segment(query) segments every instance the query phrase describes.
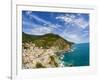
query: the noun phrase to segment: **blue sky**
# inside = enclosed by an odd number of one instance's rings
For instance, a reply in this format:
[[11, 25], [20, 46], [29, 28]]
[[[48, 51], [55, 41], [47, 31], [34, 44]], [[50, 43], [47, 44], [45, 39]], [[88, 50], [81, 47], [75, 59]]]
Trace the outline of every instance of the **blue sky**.
[[23, 32], [27, 33], [28, 34], [39, 35], [43, 35], [48, 33], [52, 33], [60, 35], [60, 36], [69, 41], [71, 41], [77, 43], [85, 43], [89, 42], [89, 14], [81, 13], [69, 13], [65, 12], [67, 13], [58, 12], [60, 13], [56, 12], [44, 12], [28, 11], [22, 11], [22, 28]]

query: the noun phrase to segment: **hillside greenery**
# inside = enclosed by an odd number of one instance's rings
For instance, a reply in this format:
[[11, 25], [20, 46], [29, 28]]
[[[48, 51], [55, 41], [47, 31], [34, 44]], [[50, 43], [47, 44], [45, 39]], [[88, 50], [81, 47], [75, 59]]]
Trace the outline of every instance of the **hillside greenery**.
[[23, 43], [28, 42], [32, 42], [33, 43], [38, 47], [48, 48], [53, 47], [58, 47], [61, 51], [63, 49], [70, 48], [73, 43], [73, 42], [68, 41], [64, 39], [60, 36], [56, 34], [51, 33], [43, 35], [39, 36], [41, 35], [30, 35], [23, 32], [22, 35], [22, 41]]

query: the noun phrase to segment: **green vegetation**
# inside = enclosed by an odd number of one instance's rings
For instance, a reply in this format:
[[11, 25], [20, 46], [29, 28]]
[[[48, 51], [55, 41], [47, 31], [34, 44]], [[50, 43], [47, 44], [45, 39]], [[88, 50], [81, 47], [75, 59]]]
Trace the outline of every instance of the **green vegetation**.
[[71, 48], [71, 46], [73, 43], [68, 41], [64, 39], [58, 35], [54, 34], [51, 33], [40, 36], [34, 35], [25, 34], [23, 31], [22, 36], [22, 41], [23, 43], [27, 42], [31, 42], [36, 43], [34, 44], [38, 47], [41, 47], [47, 49], [51, 47], [54, 47], [58, 49], [59, 50], [67, 50]]
[[36, 68], [45, 68], [42, 64], [38, 62], [36, 65]]
[[[24, 33], [22, 33], [22, 39], [23, 55], [23, 63], [25, 66], [25, 68], [30, 68], [28, 67], [35, 68], [40, 68], [53, 67], [57, 67], [61, 66], [59, 64], [59, 59], [60, 61], [59, 56], [60, 54], [66, 51], [69, 51], [70, 50], [73, 43], [66, 40], [61, 37], [61, 36], [54, 34], [51, 33], [39, 36], [40, 35], [31, 35]], [[38, 57], [39, 62], [37, 62], [37, 59], [35, 62], [35, 58], [36, 58]], [[73, 66], [72, 64], [68, 64], [68, 66]], [[31, 57], [35, 57], [34, 59]], [[43, 61], [41, 60], [42, 58], [43, 60]], [[47, 57], [44, 57], [45, 56]]]
[[57, 62], [58, 62], [57, 58], [58, 60], [57, 56], [50, 56], [51, 62], [51, 64], [54, 64], [57, 68], [59, 66]]

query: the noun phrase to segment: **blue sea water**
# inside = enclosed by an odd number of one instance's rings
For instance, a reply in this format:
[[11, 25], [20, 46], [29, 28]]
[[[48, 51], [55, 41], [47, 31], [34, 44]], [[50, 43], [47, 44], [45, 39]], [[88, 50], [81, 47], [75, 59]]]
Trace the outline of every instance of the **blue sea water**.
[[89, 66], [89, 54], [90, 56], [89, 51], [89, 43], [83, 43], [81, 44], [74, 44], [71, 51], [67, 52], [62, 55], [61, 61], [63, 62], [64, 66]]

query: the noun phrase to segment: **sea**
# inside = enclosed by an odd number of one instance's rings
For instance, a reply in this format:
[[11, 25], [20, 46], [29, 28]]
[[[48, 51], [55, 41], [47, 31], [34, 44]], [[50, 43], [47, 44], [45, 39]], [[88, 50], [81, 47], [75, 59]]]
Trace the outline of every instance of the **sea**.
[[60, 58], [61, 62], [61, 64], [65, 67], [66, 67], [69, 66], [67, 67], [72, 66], [77, 66], [75, 67], [79, 66], [77, 67], [84, 66], [89, 66], [89, 55], [90, 57], [89, 50], [89, 43], [82, 43], [80, 44], [75, 44], [73, 45], [71, 50], [62, 54]]

